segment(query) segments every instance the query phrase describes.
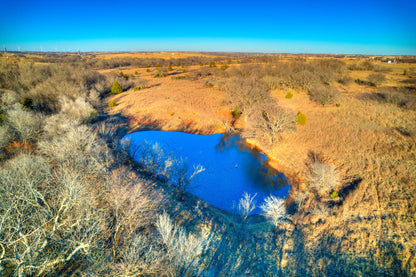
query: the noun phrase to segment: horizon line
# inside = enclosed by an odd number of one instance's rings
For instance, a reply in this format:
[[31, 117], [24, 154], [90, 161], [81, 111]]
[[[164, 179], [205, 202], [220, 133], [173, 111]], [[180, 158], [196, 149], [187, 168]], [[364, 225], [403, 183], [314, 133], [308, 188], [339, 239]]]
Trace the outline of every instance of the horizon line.
[[313, 52], [274, 52], [240, 51], [208, 51], [186, 50], [122, 50], [118, 51], [116, 50], [108, 51], [102, 50], [86, 51], [76, 50], [66, 51], [44, 50], [20, 50], [22, 51], [14, 50], [9, 50], [8, 51], [6, 47], [6, 51], [1, 51], [0, 54], [11, 53], [72, 53], [76, 54], [81, 53], [160, 53], [167, 52], [192, 53], [222, 53], [249, 54], [262, 54], [267, 55], [274, 54], [289, 55], [287, 54], [298, 55], [342, 55], [353, 56], [351, 55], [360, 56], [397, 56], [395, 57], [405, 56], [416, 57], [416, 54], [367, 54], [351, 53], [347, 53]]

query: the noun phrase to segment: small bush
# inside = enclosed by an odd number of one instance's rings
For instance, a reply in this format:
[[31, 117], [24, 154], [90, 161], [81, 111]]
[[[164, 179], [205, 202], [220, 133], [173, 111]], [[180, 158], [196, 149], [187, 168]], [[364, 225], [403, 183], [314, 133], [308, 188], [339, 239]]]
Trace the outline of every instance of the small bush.
[[353, 82], [353, 78], [348, 76], [344, 76], [340, 77], [337, 81], [339, 81], [337, 82], [344, 85], [348, 85], [352, 83]]
[[111, 88], [111, 93], [114, 94], [118, 94], [123, 92], [123, 90], [120, 84], [116, 79], [113, 83], [112, 87]]
[[225, 70], [229, 67], [227, 66], [229, 65], [225, 64], [220, 66], [220, 70]]
[[153, 77], [155, 78], [164, 77], [166, 76], [166, 73], [163, 71], [159, 70]]
[[108, 104], [108, 107], [113, 107], [117, 106], [117, 102], [115, 100], [111, 100]]
[[183, 69], [182, 72], [183, 73], [187, 73], [189, 71], [187, 69]]
[[24, 107], [28, 109], [33, 110], [33, 100], [27, 97], [24, 97], [23, 101], [23, 105], [22, 103], [23, 107]]
[[291, 99], [293, 97], [293, 93], [289, 91], [288, 93], [287, 91], [287, 94], [285, 96], [286, 99]]
[[148, 67], [146, 70], [146, 72], [150, 72], [151, 71]]
[[307, 116], [303, 113], [302, 112], [298, 112], [297, 116], [296, 114], [295, 122], [299, 125], [306, 125], [307, 120]]
[[314, 87], [311, 92], [311, 98], [312, 100], [325, 106], [326, 104], [330, 104], [335, 102], [339, 99], [341, 94], [336, 88], [329, 86], [317, 86], [319, 87]]
[[386, 81], [386, 76], [380, 73], [374, 73], [369, 75], [368, 74], [367, 80], [368, 78], [368, 82], [372, 84], [372, 85], [377, 87], [381, 85], [382, 83]]
[[231, 113], [234, 119], [237, 119], [241, 116], [242, 112], [237, 106]]
[[209, 67], [217, 67], [216, 63], [213, 61], [209, 63]]
[[3, 110], [0, 110], [0, 125], [4, 122], [6, 118], [5, 113]]
[[336, 107], [340, 107], [342, 105], [340, 103], [336, 103]]
[[337, 191], [333, 191], [330, 196], [331, 199], [334, 199], [338, 197], [339, 195]]
[[184, 76], [176, 76], [175, 79], [184, 79], [186, 77]]

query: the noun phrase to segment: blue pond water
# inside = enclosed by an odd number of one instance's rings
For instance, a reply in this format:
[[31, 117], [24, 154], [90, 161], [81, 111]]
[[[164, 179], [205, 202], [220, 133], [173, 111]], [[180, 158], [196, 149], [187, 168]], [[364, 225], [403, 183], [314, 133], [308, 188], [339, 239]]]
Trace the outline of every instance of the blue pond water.
[[[287, 197], [290, 187], [284, 175], [271, 168], [266, 162], [267, 156], [250, 148], [240, 140], [239, 136], [232, 136], [225, 134], [203, 135], [197, 135], [179, 132], [163, 131], [142, 131], [126, 135], [123, 140], [128, 139], [133, 146], [130, 151], [134, 159], [145, 164], [160, 177], [165, 177], [169, 183], [177, 183], [176, 175], [172, 173], [168, 174], [167, 168], [173, 169], [168, 159], [179, 161], [189, 166], [186, 174], [190, 177], [194, 166], [201, 165], [206, 169], [191, 179], [187, 189], [188, 191], [209, 203], [223, 210], [231, 212], [237, 211], [238, 203], [245, 191], [251, 195], [258, 194], [255, 198], [257, 208], [251, 214], [256, 214], [262, 211], [258, 208], [266, 197], [272, 195], [282, 198]], [[161, 166], [155, 168], [154, 161]]]

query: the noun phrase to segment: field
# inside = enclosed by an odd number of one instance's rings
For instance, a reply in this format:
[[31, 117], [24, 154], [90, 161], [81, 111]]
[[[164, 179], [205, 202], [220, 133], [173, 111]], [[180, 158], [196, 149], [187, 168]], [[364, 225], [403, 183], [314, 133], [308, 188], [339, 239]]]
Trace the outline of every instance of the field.
[[[201, 53], [97, 53], [55, 56], [36, 55], [1, 57], [2, 127], [0, 137], [2, 159], [1, 184], [21, 184], [18, 169], [25, 159], [35, 159], [34, 164], [48, 168], [38, 188], [27, 186], [19, 194], [42, 195], [47, 208], [35, 200], [16, 200], [9, 196], [13, 188], [1, 190], [1, 212], [7, 236], [0, 237], [5, 263], [0, 272], [34, 273], [93, 272], [98, 274], [157, 275], [167, 271], [170, 275], [261, 276], [360, 276], [365, 275], [416, 276], [416, 161], [416, 63], [413, 57], [273, 54]], [[243, 217], [224, 213], [191, 195], [156, 178], [141, 165], [130, 160], [119, 147], [119, 140], [124, 133], [147, 129], [170, 130], [202, 134], [236, 132], [267, 155], [269, 164], [287, 176], [293, 186], [284, 204], [286, 217], [272, 225], [263, 215]], [[84, 192], [82, 198], [65, 196], [55, 199], [49, 191], [74, 184], [80, 179], [85, 186], [72, 189]], [[14, 217], [30, 223], [24, 232], [15, 232]], [[24, 220], [25, 212], [37, 213], [43, 225], [36, 225], [36, 219]], [[58, 222], [64, 217], [59, 233], [51, 222], [49, 214]], [[81, 203], [78, 210], [61, 210], [69, 203]], [[90, 237], [80, 235], [86, 226], [94, 226]], [[56, 246], [45, 247], [48, 236], [56, 239]], [[64, 238], [75, 234], [80, 240], [66, 243]], [[173, 242], [176, 235], [183, 239], [181, 247]], [[68, 134], [68, 142], [59, 138], [58, 134]], [[18, 201], [26, 208], [13, 210]], [[76, 220], [83, 213], [86, 222]], [[65, 226], [85, 226], [76, 230]], [[92, 220], [100, 212], [100, 221]], [[45, 258], [36, 258], [43, 252]], [[31, 116], [37, 124], [30, 123]]]

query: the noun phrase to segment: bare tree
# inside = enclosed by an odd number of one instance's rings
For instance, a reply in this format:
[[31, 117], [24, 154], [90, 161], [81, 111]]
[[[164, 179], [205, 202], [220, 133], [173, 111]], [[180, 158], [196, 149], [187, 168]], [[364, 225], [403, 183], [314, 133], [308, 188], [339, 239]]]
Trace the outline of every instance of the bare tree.
[[270, 195], [265, 199], [265, 203], [264, 203], [259, 207], [264, 211], [264, 215], [271, 220], [274, 226], [277, 227], [285, 220], [289, 217], [288, 216], [284, 205], [284, 201], [286, 200], [278, 198], [274, 196]]
[[341, 176], [339, 172], [335, 166], [330, 164], [326, 164], [316, 161], [312, 165], [306, 177], [308, 182], [310, 186], [316, 190], [320, 195], [324, 195], [329, 196], [330, 191], [334, 189], [341, 184]]
[[255, 198], [257, 194], [255, 194], [252, 196], [246, 192], [244, 192], [243, 197], [239, 200], [238, 209], [243, 218], [243, 222], [246, 220], [249, 215], [255, 208], [256, 207], [254, 199]]

